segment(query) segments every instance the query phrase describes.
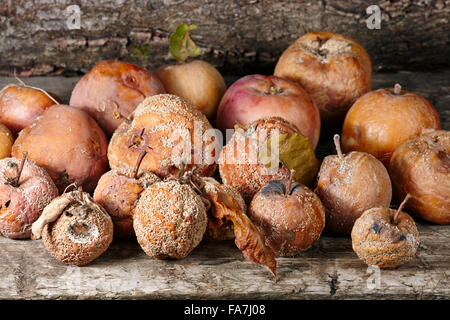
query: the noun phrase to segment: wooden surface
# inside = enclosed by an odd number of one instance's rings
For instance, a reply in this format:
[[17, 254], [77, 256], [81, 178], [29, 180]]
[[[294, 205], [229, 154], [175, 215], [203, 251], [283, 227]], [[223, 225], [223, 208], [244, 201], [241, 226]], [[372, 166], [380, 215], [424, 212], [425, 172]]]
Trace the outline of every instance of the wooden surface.
[[[205, 54], [201, 57], [211, 62], [227, 74], [233, 74], [271, 72], [281, 52], [298, 37], [306, 32], [322, 30], [343, 33], [354, 38], [364, 46], [371, 56], [375, 70], [425, 69], [450, 66], [450, 22], [450, 0], [371, 0], [330, 0], [326, 1], [292, 0], [140, 0], [133, 1], [114, 0], [1, 0], [0, 5], [0, 73], [7, 74], [16, 69], [21, 74], [45, 75], [71, 71], [85, 72], [101, 59], [115, 58], [138, 63], [151, 69], [174, 60], [168, 60], [168, 36], [179, 23], [197, 24], [198, 29], [193, 32], [193, 36]], [[365, 11], [369, 5], [378, 5], [381, 13], [380, 29], [368, 29], [366, 21], [370, 15]], [[69, 29], [67, 24], [70, 14], [66, 9], [71, 5], [78, 5], [80, 10], [80, 29]], [[149, 44], [148, 56], [143, 58], [132, 57], [135, 49]]]
[[[201, 298], [322, 299], [351, 299], [355, 298], [372, 299], [450, 299], [450, 226], [437, 226], [418, 220], [421, 244], [415, 259], [395, 270], [381, 270], [379, 274], [379, 285], [376, 286], [377, 273], [358, 260], [351, 248], [351, 240], [347, 237], [335, 237], [325, 233], [311, 249], [293, 258], [278, 258], [278, 280], [275, 281], [267, 269], [245, 260], [232, 241], [227, 242], [203, 241], [186, 259], [175, 261], [159, 261], [147, 257], [136, 242], [115, 241], [106, 253], [89, 265], [80, 268], [63, 265], [48, 254], [41, 241], [0, 239], [0, 299], [61, 299], [76, 298], [80, 299], [171, 298]], [[437, 107], [444, 129], [450, 130], [450, 72], [434, 73], [419, 73], [403, 72], [392, 74], [374, 74], [374, 88], [390, 86], [399, 81], [405, 89], [418, 92], [430, 100]], [[71, 91], [78, 78], [66, 78], [26, 78], [24, 82], [55, 92], [67, 103]], [[317, 151], [319, 156], [335, 152], [327, 137], [332, 134], [324, 131]], [[15, 79], [0, 78], [0, 88]], [[228, 85], [236, 78], [227, 78]]]

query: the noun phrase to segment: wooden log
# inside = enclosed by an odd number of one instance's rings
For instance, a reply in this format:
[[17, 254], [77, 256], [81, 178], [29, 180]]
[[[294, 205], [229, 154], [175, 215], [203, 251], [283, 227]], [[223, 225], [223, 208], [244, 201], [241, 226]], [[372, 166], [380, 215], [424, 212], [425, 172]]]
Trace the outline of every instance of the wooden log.
[[[280, 53], [298, 37], [308, 31], [325, 30], [344, 33], [356, 39], [367, 49], [372, 58], [375, 70], [386, 69], [434, 69], [450, 66], [450, 23], [450, 0], [412, 1], [408, 0], [392, 1], [335, 0], [331, 1], [281, 0], [139, 0], [135, 1], [113, 0], [109, 1], [93, 0], [3, 0], [0, 5], [0, 73], [10, 75], [15, 69], [20, 76], [58, 74], [65, 72], [85, 72], [101, 59], [114, 58], [134, 62], [151, 69], [172, 61], [168, 57], [168, 36], [179, 23], [197, 24], [198, 28], [191, 34], [203, 50], [203, 58], [217, 66], [226, 74], [241, 75], [247, 73], [271, 73]], [[368, 5], [378, 5], [381, 11], [380, 29], [369, 29], [366, 24], [371, 15], [366, 12]], [[75, 4], [80, 10], [80, 29], [72, 29], [76, 24], [75, 12], [68, 7]], [[148, 44], [147, 57], [135, 57], [136, 49], [142, 49]]]

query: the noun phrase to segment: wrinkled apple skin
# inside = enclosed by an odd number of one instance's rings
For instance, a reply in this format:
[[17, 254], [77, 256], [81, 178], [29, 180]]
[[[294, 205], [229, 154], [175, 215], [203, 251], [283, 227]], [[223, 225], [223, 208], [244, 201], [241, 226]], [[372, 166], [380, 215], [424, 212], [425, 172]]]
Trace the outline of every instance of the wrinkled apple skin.
[[175, 65], [168, 65], [162, 66], [155, 71], [156, 74], [163, 84], [167, 92], [184, 98], [191, 103], [211, 120], [215, 118], [216, 112], [221, 99], [226, 90], [225, 82], [219, 71], [209, 63], [201, 60], [195, 60], [191, 62]]
[[[199, 176], [212, 176], [217, 167], [216, 160], [219, 147], [219, 141], [215, 131], [205, 116], [185, 99], [171, 94], [161, 94], [146, 98], [136, 109], [132, 114], [130, 122], [123, 122], [114, 133], [108, 146], [108, 158], [111, 168], [118, 169], [133, 170], [144, 146], [147, 152], [141, 164], [140, 169], [152, 172], [161, 178], [165, 178], [180, 175], [184, 172], [194, 170]], [[140, 148], [130, 146], [130, 139], [142, 133]], [[187, 154], [201, 155], [201, 157], [192, 156], [187, 159], [181, 157], [181, 152], [177, 153], [176, 150], [181, 150], [184, 145], [188, 147]], [[186, 145], [181, 133], [189, 133], [190, 142]], [[197, 140], [196, 136], [204, 138]]]
[[352, 247], [357, 256], [368, 265], [375, 266], [382, 268], [395, 268], [413, 259], [416, 253], [420, 243], [418, 230], [412, 217], [403, 211], [399, 213], [397, 223], [392, 222], [398, 210], [382, 207], [375, 207], [367, 210], [357, 219], [351, 232], [352, 243]]
[[295, 83], [291, 81], [274, 76], [254, 75], [248, 75], [235, 82], [227, 91], [221, 101], [217, 115], [216, 126], [225, 133], [225, 129], [232, 129], [236, 123], [245, 125], [259, 119], [271, 117], [280, 117], [292, 123], [299, 129], [301, 133], [309, 138], [314, 148], [316, 147], [319, 139], [320, 131], [320, 116], [319, 111], [305, 90]]
[[[310, 32], [300, 37], [290, 46], [285, 50], [279, 59], [275, 68], [274, 75], [293, 80], [302, 86], [309, 94], [320, 110], [321, 119], [323, 123], [335, 123], [341, 121], [345, 113], [356, 99], [371, 89], [372, 83], [372, 69], [370, 57], [361, 45], [349, 38], [340, 34], [328, 32]], [[318, 37], [323, 42], [319, 48]]]
[[69, 185], [75, 182], [77, 186], [81, 186], [87, 192], [93, 191], [100, 177], [105, 171], [107, 167], [107, 141], [104, 133], [95, 121], [85, 112], [73, 107], [65, 105], [55, 105], [49, 108], [30, 125], [21, 131], [12, 148], [12, 157], [21, 158], [24, 151], [28, 151], [28, 158], [44, 168], [49, 174], [57, 186], [60, 193]]
[[11, 149], [14, 142], [13, 136], [10, 130], [4, 125], [0, 123], [0, 159], [7, 158], [5, 157], [10, 157], [11, 153]]
[[61, 101], [56, 95], [49, 93], [50, 97], [42, 91], [19, 84], [10, 84], [0, 91], [0, 122], [7, 126], [15, 135], [21, 130], [32, 123], [37, 117], [43, 113], [45, 109]]
[[357, 218], [359, 218], [364, 211], [374, 207], [389, 207], [392, 197], [392, 186], [388, 172], [383, 164], [373, 156], [364, 152], [351, 152], [341, 156], [335, 155], [326, 156], [322, 162], [317, 181], [316, 192], [324, 205], [326, 210], [326, 228], [332, 232], [344, 234], [350, 234], [353, 226]]
[[0, 162], [0, 233], [7, 238], [20, 239], [30, 238], [31, 234], [31, 224], [38, 219], [46, 205], [50, 203], [52, 199], [58, 196], [58, 190], [47, 172], [31, 161], [26, 161], [17, 186], [11, 184], [11, 180], [16, 177], [21, 160], [14, 158], [4, 158]]
[[433, 106], [424, 98], [419, 95], [403, 90], [398, 94], [394, 93], [393, 89], [380, 89], [370, 92], [358, 99], [350, 109], [345, 118], [342, 131], [342, 148], [344, 152], [357, 151], [362, 151], [370, 153], [380, 160], [386, 166], [388, 166], [392, 154], [399, 145], [408, 140], [417, 137], [426, 129], [440, 129], [440, 121], [437, 113]]
[[70, 101], [70, 105], [81, 109], [89, 113], [99, 124], [109, 137], [123, 120], [114, 118], [113, 114], [118, 111], [123, 117], [128, 117], [138, 104], [143, 101], [146, 97], [157, 94], [165, 93], [164, 87], [154, 73], [133, 64], [114, 60], [106, 60], [98, 63], [85, 75], [82, 77], [73, 90]]
[[249, 208], [249, 215], [254, 224], [257, 226], [264, 237], [267, 245], [279, 256], [293, 256], [311, 247], [319, 238], [325, 226], [325, 209], [317, 195], [312, 191], [303, 185], [294, 183], [286, 195], [287, 184], [286, 180], [272, 180], [259, 191], [254, 197]]
[[425, 134], [415, 139], [410, 140], [399, 146], [394, 152], [390, 162], [389, 171], [392, 178], [394, 190], [394, 194], [397, 201], [401, 201], [408, 193], [411, 197], [405, 207], [411, 214], [431, 222], [439, 224], [450, 224], [450, 132], [441, 130]]
[[137, 178], [133, 178], [133, 173], [125, 170], [112, 170], [105, 173], [100, 179], [93, 195], [94, 200], [104, 208], [111, 217], [114, 225], [114, 238], [131, 239], [135, 238], [135, 233], [133, 227], [133, 211], [141, 193], [146, 188], [152, 184], [161, 180], [157, 176], [149, 172], [140, 172]]

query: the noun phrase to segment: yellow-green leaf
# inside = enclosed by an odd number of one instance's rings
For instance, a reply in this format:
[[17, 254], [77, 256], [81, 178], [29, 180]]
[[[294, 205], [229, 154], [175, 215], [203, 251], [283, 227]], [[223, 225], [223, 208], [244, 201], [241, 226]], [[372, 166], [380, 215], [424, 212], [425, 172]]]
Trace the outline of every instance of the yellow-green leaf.
[[198, 56], [201, 52], [200, 48], [196, 46], [196, 45], [189, 35], [189, 31], [197, 28], [196, 25], [179, 24], [176, 29], [175, 32], [170, 35], [170, 52], [175, 59], [183, 63], [188, 57]]
[[[298, 182], [308, 186], [311, 186], [319, 169], [319, 162], [316, 157], [311, 142], [308, 137], [295, 133], [293, 133], [276, 135], [267, 141], [267, 152], [260, 152], [258, 155], [258, 160], [268, 168], [274, 164], [278, 165], [278, 161], [284, 164], [284, 166], [291, 170], [295, 171], [294, 179]], [[278, 147], [278, 150], [271, 150], [275, 147]], [[278, 139], [278, 143], [272, 140], [274, 139]]]

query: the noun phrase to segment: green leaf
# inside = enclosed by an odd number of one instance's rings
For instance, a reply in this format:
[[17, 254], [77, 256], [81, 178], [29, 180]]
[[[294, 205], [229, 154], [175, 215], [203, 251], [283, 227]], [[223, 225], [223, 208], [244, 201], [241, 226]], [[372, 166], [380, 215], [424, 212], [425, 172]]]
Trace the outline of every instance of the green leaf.
[[[294, 133], [276, 135], [267, 141], [267, 153], [260, 152], [258, 155], [258, 160], [268, 168], [274, 164], [278, 165], [278, 161], [284, 164], [284, 166], [291, 170], [295, 170], [294, 180], [307, 186], [311, 186], [319, 169], [319, 162], [316, 157], [311, 142], [308, 137], [295, 133]], [[278, 144], [272, 140], [274, 139], [278, 139]], [[275, 147], [278, 147], [278, 150], [271, 150]]]
[[175, 59], [183, 63], [188, 57], [193, 57], [198, 56], [201, 52], [200, 48], [196, 46], [194, 42], [189, 35], [189, 31], [197, 28], [197, 26], [195, 25], [179, 24], [176, 29], [175, 32], [170, 35], [170, 52]]

